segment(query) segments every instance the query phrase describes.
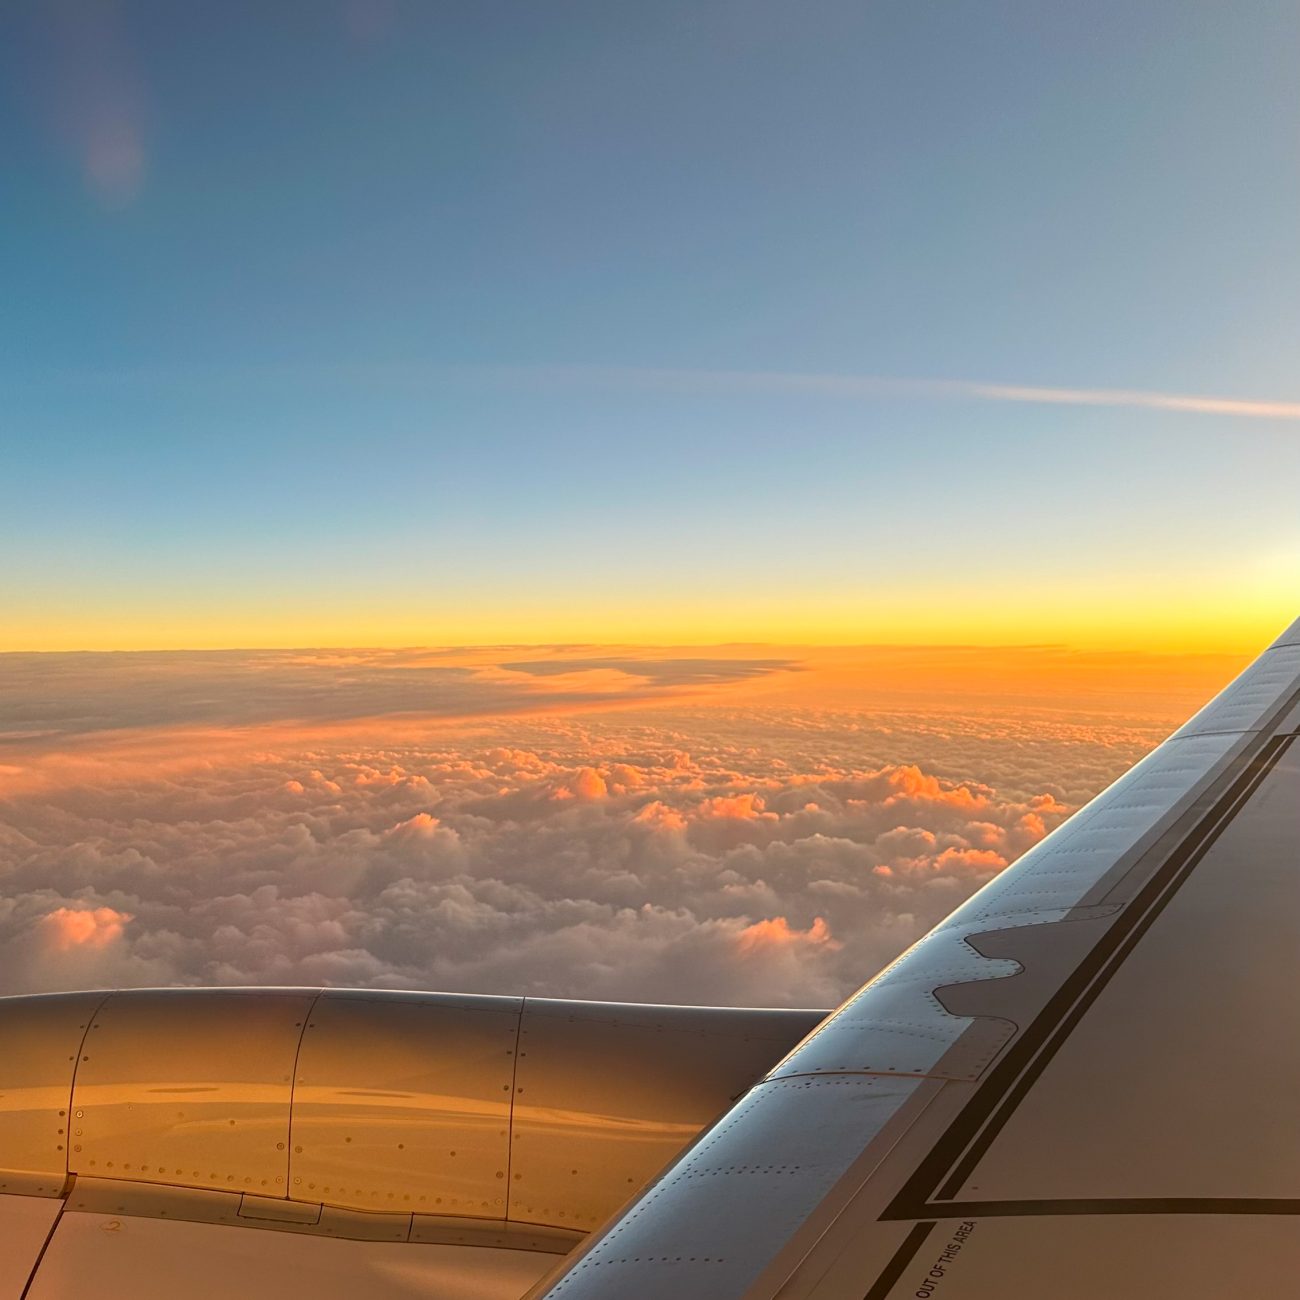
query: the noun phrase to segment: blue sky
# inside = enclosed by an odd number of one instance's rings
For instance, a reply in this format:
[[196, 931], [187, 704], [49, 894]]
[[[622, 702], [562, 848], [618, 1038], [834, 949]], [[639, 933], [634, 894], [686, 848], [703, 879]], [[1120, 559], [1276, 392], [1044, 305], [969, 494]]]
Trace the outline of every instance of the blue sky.
[[1300, 419], [989, 399], [958, 389], [824, 390], [771, 376], [858, 376], [1296, 401], [1300, 327], [1299, 11], [1291, 3], [893, 4], [354, 3], [12, 4], [0, 18], [0, 193], [7, 219], [0, 255], [0, 552], [1, 648], [559, 638], [862, 640], [1060, 636], [1243, 644], [1290, 614], [1300, 577]]

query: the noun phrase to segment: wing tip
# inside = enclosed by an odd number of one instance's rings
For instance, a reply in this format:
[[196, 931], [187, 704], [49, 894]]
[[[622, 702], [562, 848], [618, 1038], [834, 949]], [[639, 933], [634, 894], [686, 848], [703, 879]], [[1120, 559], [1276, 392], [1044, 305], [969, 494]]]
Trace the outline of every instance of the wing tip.
[[1300, 645], [1300, 618], [1298, 618], [1270, 645], [1269, 649], [1276, 649], [1285, 646]]

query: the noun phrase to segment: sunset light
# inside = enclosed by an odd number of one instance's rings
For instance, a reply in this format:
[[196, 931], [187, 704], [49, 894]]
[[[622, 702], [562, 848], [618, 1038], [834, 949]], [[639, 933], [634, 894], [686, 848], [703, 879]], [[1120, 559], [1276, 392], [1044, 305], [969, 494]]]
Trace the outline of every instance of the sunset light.
[[0, 1300], [1232, 1300], [1300, 1294], [1300, 968], [1300, 6], [1183, 0], [875, 0], [9, 0], [0, 31]]

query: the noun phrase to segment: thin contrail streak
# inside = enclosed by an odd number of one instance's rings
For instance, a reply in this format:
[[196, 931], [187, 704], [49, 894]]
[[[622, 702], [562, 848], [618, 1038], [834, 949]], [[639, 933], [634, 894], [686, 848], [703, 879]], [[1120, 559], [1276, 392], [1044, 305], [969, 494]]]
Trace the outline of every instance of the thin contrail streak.
[[0, 383], [66, 386], [71, 383], [140, 386], [163, 383], [221, 383], [233, 376], [271, 382], [336, 383], [419, 389], [462, 383], [553, 388], [596, 387], [739, 395], [790, 394], [869, 400], [910, 397], [925, 400], [966, 400], [1161, 411], [1248, 418], [1276, 422], [1300, 422], [1300, 401], [1293, 401], [1109, 388], [1052, 387], [980, 381], [775, 371], [721, 370], [594, 365], [457, 365], [366, 362], [234, 368], [199, 367], [158, 370], [55, 371], [19, 377], [0, 373]]
[[1108, 407], [1233, 416], [1275, 421], [1300, 421], [1300, 402], [1122, 389], [1067, 388], [944, 379], [917, 379], [790, 372], [723, 371], [656, 368], [577, 366], [571, 367], [506, 368], [498, 373], [549, 378], [560, 381], [644, 385], [690, 390], [760, 393], [806, 393], [812, 395], [873, 399], [897, 397], [939, 398], [1057, 405]]
[[1290, 421], [1300, 420], [1300, 402], [1293, 402], [1165, 393], [1135, 390], [1065, 389], [983, 384], [961, 385], [970, 395], [987, 400], [1069, 405], [1121, 407], [1241, 416], [1258, 419]]

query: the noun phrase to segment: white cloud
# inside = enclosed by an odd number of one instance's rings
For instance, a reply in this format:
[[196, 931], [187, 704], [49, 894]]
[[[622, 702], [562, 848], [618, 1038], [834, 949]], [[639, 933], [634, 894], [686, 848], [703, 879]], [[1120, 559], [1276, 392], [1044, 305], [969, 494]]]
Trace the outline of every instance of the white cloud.
[[1149, 728], [946, 714], [874, 716], [799, 709], [660, 711], [478, 719], [472, 729], [401, 731], [397, 741], [278, 732], [263, 748], [158, 762], [144, 743], [10, 796], [0, 822], [0, 986], [6, 991], [159, 983], [340, 984], [733, 1004], [832, 1005], [1125, 768], [1158, 737]]

